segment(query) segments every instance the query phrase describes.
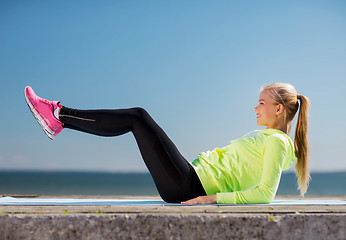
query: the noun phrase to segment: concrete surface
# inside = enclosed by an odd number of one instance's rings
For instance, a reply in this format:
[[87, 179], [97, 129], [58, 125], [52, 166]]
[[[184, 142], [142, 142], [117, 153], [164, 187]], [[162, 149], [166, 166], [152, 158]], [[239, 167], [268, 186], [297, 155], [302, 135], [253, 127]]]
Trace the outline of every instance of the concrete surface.
[[[226, 206], [209, 205], [187, 206], [126, 206], [0, 206], [0, 239], [117, 239], [315, 239], [346, 239], [346, 205], [314, 205], [256, 206], [248, 205]], [[46, 197], [77, 198], [132, 198], [136, 199], [153, 198], [152, 196], [38, 196], [42, 198]], [[305, 198], [320, 199], [337, 199], [346, 200], [346, 196], [309, 196]], [[297, 196], [277, 196], [277, 199], [297, 199]]]

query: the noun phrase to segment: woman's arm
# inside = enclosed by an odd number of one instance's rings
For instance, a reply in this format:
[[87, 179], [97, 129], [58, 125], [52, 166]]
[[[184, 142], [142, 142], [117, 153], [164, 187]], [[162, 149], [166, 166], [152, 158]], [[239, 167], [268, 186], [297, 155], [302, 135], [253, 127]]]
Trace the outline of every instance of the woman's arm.
[[283, 166], [286, 159], [287, 152], [284, 141], [280, 137], [272, 136], [267, 140], [264, 152], [263, 161], [264, 161], [263, 168], [262, 176], [260, 182], [258, 186], [250, 190], [220, 193], [217, 193], [217, 203], [222, 204], [237, 204], [260, 203], [267, 203], [271, 202], [274, 198], [278, 187], [281, 175]]
[[235, 204], [258, 203], [268, 203], [274, 199], [279, 183], [283, 166], [286, 159], [286, 151], [284, 142], [280, 138], [274, 137], [270, 137], [267, 142], [265, 147], [263, 172], [262, 175], [261, 180], [258, 186], [252, 189], [244, 191], [229, 192], [221, 193], [217, 193], [216, 195], [202, 196], [183, 202], [181, 204], [211, 204], [215, 203], [226, 204]]
[[181, 204], [212, 204], [217, 203], [217, 196], [215, 195], [210, 195], [208, 196], [200, 196], [196, 198], [191, 199], [187, 201], [181, 202]]

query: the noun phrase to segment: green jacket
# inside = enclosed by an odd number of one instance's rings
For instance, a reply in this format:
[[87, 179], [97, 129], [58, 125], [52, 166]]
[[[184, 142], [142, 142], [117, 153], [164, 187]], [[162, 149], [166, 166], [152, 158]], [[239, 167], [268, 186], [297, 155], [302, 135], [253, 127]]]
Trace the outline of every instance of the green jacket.
[[288, 169], [294, 161], [295, 157], [293, 143], [289, 136], [280, 130], [272, 129], [265, 129], [258, 132], [257, 136], [242, 138], [233, 141], [227, 146], [223, 148], [217, 148], [212, 151], [201, 153], [192, 163], [199, 177], [207, 195], [217, 194], [217, 203], [222, 204], [268, 203], [274, 199], [279, 183], [282, 171]]

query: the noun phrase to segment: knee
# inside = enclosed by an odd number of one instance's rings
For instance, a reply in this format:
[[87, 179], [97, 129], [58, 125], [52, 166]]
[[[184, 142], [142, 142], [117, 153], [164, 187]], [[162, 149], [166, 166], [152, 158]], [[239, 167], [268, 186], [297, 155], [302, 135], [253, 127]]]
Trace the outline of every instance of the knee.
[[135, 107], [131, 109], [133, 116], [137, 119], [144, 119], [148, 116], [150, 115], [148, 113], [144, 108], [140, 107]]
[[148, 113], [144, 108], [140, 107], [136, 107], [132, 108], [133, 113], [136, 115], [147, 115]]

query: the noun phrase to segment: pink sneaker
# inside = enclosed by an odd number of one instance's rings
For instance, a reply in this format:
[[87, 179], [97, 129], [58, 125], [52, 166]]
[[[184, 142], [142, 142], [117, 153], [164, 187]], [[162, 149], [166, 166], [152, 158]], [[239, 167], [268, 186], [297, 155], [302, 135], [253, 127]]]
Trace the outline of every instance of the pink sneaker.
[[45, 132], [49, 138], [53, 140], [63, 129], [62, 124], [60, 120], [54, 116], [54, 112], [57, 108], [61, 107], [58, 101], [49, 101], [38, 96], [35, 93], [31, 87], [27, 85], [24, 92], [26, 101], [30, 109], [34, 116]]

